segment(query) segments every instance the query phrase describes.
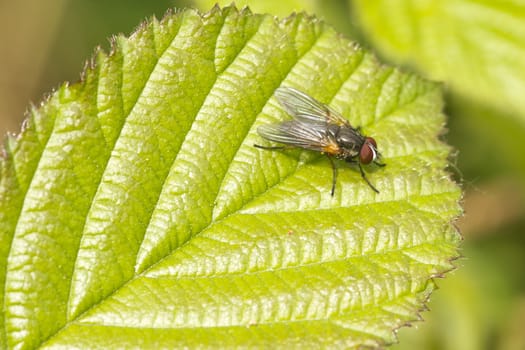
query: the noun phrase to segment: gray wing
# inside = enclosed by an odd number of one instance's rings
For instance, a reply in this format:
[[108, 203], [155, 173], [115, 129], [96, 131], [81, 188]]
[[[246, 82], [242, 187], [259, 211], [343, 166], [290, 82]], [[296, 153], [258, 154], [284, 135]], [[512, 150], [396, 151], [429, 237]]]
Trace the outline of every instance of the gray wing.
[[318, 123], [305, 123], [295, 120], [274, 124], [268, 124], [259, 126], [257, 130], [260, 136], [268, 140], [295, 147], [321, 152], [325, 152], [329, 149], [338, 148], [337, 144], [332, 136], [327, 132], [326, 123], [322, 124]]
[[305, 93], [290, 87], [282, 87], [275, 90], [275, 95], [280, 103], [290, 115], [299, 121], [307, 123], [333, 123], [339, 125], [350, 125], [348, 121], [337, 112], [328, 106], [316, 100]]

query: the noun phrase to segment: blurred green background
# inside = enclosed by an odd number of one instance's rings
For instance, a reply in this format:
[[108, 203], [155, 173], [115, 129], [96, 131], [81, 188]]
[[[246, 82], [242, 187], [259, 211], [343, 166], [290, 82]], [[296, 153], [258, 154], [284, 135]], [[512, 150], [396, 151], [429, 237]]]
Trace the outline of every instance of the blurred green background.
[[[457, 262], [461, 268], [447, 275], [446, 279], [437, 281], [441, 288], [433, 294], [429, 306], [432, 312], [423, 312], [424, 321], [413, 324], [419, 331], [403, 327], [399, 332], [400, 343], [392, 348], [399, 349], [525, 349], [525, 0], [490, 1], [444, 0], [405, 1], [327, 0], [263, 0], [257, 1], [237, 1], [238, 6], [249, 4], [254, 12], [267, 12], [283, 16], [295, 11], [305, 10], [316, 15], [378, 54], [386, 62], [401, 65], [431, 79], [443, 82], [447, 100], [448, 132], [443, 138], [455, 148], [451, 171], [462, 184], [465, 191], [465, 215], [457, 222], [465, 238], [462, 248], [463, 259]], [[30, 103], [38, 105], [51, 91], [65, 81], [77, 82], [85, 63], [98, 44], [107, 50], [110, 36], [119, 33], [129, 35], [142, 20], [153, 15], [161, 18], [167, 8], [193, 6], [207, 11], [215, 1], [198, 0], [177, 1], [159, 0], [155, 1], [123, 0], [102, 1], [34, 0], [0, 0], [0, 135], [19, 132], [24, 115]]]

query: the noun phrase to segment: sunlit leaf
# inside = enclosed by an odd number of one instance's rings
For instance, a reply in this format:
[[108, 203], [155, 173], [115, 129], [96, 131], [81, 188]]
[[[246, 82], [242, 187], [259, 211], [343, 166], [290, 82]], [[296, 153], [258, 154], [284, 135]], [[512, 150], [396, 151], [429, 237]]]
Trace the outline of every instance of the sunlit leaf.
[[[460, 191], [445, 172], [449, 147], [437, 139], [445, 123], [439, 86], [387, 66], [316, 19], [299, 14], [283, 20], [231, 8], [215, 9], [204, 15], [190, 10], [167, 15], [162, 21], [153, 20], [141, 26], [130, 38], [116, 37], [111, 54], [98, 52], [80, 83], [62, 86], [39, 107], [32, 109], [21, 135], [6, 141], [6, 153], [1, 163], [0, 216], [1, 347], [158, 348], [211, 346], [219, 348], [236, 346], [355, 347], [395, 342], [394, 330], [415, 320], [434, 287], [433, 278], [451, 269], [460, 237], [450, 222], [458, 215]], [[377, 141], [387, 167], [365, 169], [380, 194], [373, 192], [355, 169], [341, 163], [335, 197], [330, 196], [332, 173], [328, 159], [318, 154], [296, 151], [275, 152], [256, 149], [252, 144], [264, 142], [257, 134], [256, 126], [289, 118], [272, 95], [279, 86], [297, 87], [333, 107]]]

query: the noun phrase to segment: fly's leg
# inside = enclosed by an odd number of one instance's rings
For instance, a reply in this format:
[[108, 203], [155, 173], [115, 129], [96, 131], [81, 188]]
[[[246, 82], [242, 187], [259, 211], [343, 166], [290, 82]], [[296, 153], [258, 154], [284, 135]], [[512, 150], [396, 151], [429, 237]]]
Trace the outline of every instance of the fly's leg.
[[367, 183], [370, 187], [373, 190], [377, 193], [379, 193], [379, 192], [370, 182], [367, 178], [363, 169], [362, 168], [361, 163], [358, 162], [358, 166], [362, 177]]
[[374, 160], [374, 164], [375, 164], [380, 167], [382, 167], [387, 166], [385, 165], [387, 164], [383, 163], [378, 162], [380, 161]]
[[333, 178], [331, 192], [331, 196], [333, 197], [334, 195], [337, 178], [337, 168], [332, 158], [333, 157], [328, 156], [328, 158], [330, 161], [332, 168], [333, 174]]

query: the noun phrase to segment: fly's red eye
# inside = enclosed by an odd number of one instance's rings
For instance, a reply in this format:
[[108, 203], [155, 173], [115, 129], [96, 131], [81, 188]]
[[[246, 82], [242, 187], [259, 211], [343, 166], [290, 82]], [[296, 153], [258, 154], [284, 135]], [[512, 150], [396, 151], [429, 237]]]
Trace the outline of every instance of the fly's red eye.
[[376, 150], [377, 148], [377, 144], [374, 138], [370, 137], [366, 137], [365, 140], [365, 142], [367, 142], [373, 145]]
[[375, 152], [372, 147], [369, 143], [365, 143], [361, 148], [359, 155], [360, 162], [363, 164], [368, 164], [372, 162], [375, 157]]
[[365, 142], [361, 148], [359, 155], [360, 162], [363, 164], [368, 164], [375, 160], [377, 156], [377, 144], [376, 142], [373, 138], [369, 137], [365, 137]]

